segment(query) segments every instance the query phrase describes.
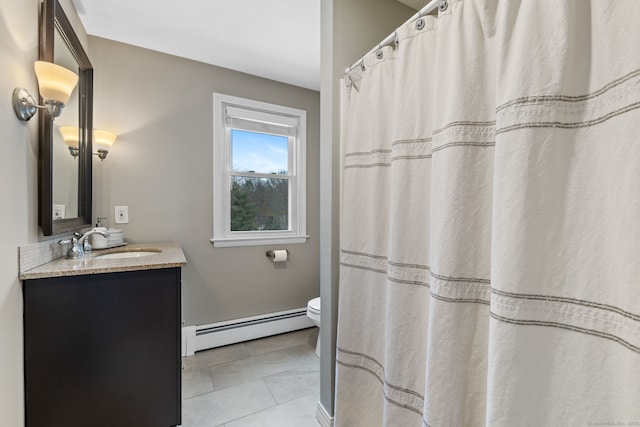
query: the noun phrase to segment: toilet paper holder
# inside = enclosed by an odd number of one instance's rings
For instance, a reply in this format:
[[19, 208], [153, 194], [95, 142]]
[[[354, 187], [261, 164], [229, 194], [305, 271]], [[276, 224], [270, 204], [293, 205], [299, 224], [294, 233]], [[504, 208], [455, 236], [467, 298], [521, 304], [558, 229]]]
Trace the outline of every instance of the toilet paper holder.
[[[267, 257], [273, 260], [275, 257], [275, 250], [269, 250], [267, 251], [266, 252], [266, 257]], [[289, 250], [286, 250], [287, 254], [287, 256], [288, 258], [291, 254]]]

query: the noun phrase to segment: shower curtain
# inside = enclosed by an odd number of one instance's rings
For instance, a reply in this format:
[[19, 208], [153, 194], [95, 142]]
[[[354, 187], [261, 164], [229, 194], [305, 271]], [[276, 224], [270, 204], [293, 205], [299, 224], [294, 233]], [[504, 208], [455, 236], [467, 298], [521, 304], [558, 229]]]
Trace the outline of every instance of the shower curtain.
[[340, 427], [543, 426], [640, 425], [640, 0], [449, 0], [448, 9], [397, 29], [398, 44], [366, 56], [362, 65], [346, 74], [342, 114], [342, 197], [340, 279], [335, 426]]

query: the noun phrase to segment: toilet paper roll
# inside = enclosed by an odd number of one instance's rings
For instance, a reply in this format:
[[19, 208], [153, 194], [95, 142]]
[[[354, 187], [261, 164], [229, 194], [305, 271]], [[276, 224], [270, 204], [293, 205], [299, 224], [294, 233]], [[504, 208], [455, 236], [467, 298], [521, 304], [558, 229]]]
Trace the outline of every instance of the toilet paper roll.
[[287, 251], [285, 250], [274, 250], [273, 253], [274, 253], [273, 258], [273, 262], [282, 262], [287, 261], [288, 255]]

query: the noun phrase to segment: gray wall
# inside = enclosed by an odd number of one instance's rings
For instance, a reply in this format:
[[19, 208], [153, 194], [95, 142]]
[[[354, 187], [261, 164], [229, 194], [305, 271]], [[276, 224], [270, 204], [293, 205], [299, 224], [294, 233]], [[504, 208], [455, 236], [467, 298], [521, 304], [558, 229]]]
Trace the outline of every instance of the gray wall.
[[[96, 37], [88, 37], [94, 67], [95, 87], [94, 128], [115, 132], [119, 136], [105, 162], [94, 161], [94, 216], [107, 217], [109, 225], [124, 229], [125, 239], [135, 243], [173, 241], [182, 245], [189, 264], [183, 269], [183, 317], [188, 325], [198, 325], [296, 308], [305, 307], [308, 300], [319, 295], [319, 93], [269, 80]], [[266, 258], [265, 251], [274, 247], [214, 248], [209, 240], [212, 236], [213, 92], [222, 93], [307, 110], [307, 229], [310, 239], [304, 244], [278, 246], [291, 250], [291, 258], [284, 266], [275, 265]], [[113, 224], [115, 205], [128, 205], [130, 224]]]
[[322, 33], [321, 134], [321, 247], [320, 251], [321, 263], [320, 267], [322, 308], [321, 329], [322, 350], [321, 359], [321, 403], [331, 417], [334, 411], [335, 346], [338, 307], [339, 267], [340, 137], [340, 80], [344, 75], [345, 68], [351, 65], [415, 13], [416, 11], [394, 0], [322, 0], [321, 6], [322, 20]]
[[[0, 415], [2, 425], [19, 427], [24, 424], [22, 293], [18, 276], [17, 247], [43, 239], [37, 224], [37, 117], [26, 123], [19, 121], [15, 115], [10, 101], [13, 89], [18, 86], [28, 89], [33, 96], [37, 96], [37, 85], [32, 63], [38, 59], [38, 38], [39, 0], [0, 0], [0, 61], [3, 77], [0, 81], [0, 124], [2, 147], [0, 158], [0, 194], [2, 198], [0, 213], [0, 221], [3, 225], [0, 241]], [[86, 42], [86, 36], [70, 0], [60, 0], [63, 7], [82, 42]]]

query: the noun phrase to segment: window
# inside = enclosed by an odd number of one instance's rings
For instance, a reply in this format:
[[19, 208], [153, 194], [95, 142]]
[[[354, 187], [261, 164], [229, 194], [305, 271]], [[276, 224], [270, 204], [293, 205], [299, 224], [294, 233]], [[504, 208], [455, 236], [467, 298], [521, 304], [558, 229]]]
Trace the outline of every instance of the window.
[[306, 112], [302, 110], [214, 93], [214, 222], [214, 235], [212, 241], [217, 247], [296, 243], [306, 242]]

